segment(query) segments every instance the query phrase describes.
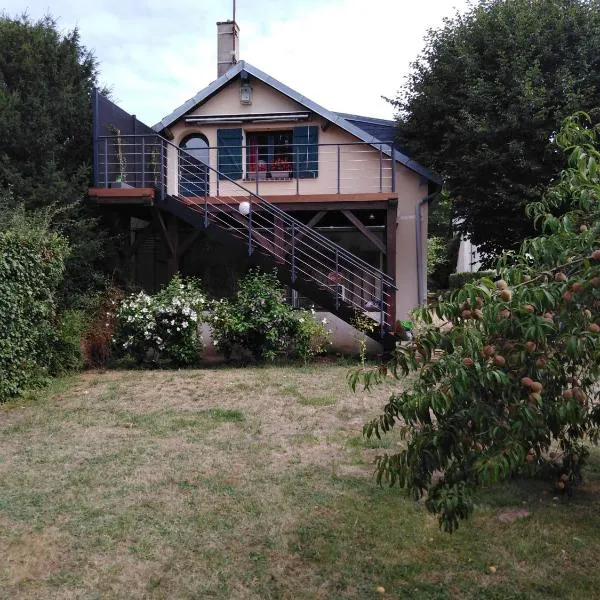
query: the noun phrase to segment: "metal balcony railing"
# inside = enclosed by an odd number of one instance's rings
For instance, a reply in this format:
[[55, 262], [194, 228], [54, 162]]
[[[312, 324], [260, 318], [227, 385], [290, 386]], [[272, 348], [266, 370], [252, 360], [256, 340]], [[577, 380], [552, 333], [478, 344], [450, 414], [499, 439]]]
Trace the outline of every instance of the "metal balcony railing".
[[[390, 276], [351, 253], [266, 200], [253, 190], [240, 184], [156, 134], [101, 136], [96, 140], [96, 183], [98, 187], [127, 186], [156, 188], [158, 201], [175, 200], [199, 217], [205, 228], [218, 227], [244, 242], [250, 255], [257, 250], [269, 255], [289, 269], [292, 283], [299, 279], [315, 285], [331, 294], [336, 308], [342, 306], [354, 308], [358, 313], [366, 313], [378, 323], [382, 333], [393, 328], [394, 281]], [[217, 184], [216, 193], [211, 194], [213, 180]], [[335, 156], [342, 152], [336, 149]]]
[[[207, 179], [208, 194], [215, 196], [244, 194], [239, 184], [243, 184], [258, 195], [331, 194], [395, 192], [396, 185], [392, 142], [380, 142], [376, 144], [355, 142], [349, 143], [314, 145], [316, 159], [309, 163], [309, 170], [303, 172], [297, 160], [307, 146], [295, 144], [260, 146], [242, 146], [241, 164], [234, 169], [241, 177], [224, 179], [217, 174], [219, 149], [215, 147], [202, 148], [201, 157], [195, 156], [199, 161], [213, 168]], [[122, 170], [120, 162], [134, 155], [139, 161], [144, 156], [145, 170], [144, 177], [146, 184], [160, 169], [160, 158], [147, 138], [152, 136], [117, 135], [100, 137], [98, 150], [101, 168], [101, 180], [106, 181], [104, 175], [110, 178]], [[144, 169], [137, 168], [140, 177]], [[232, 175], [232, 171], [226, 171], [225, 175]]]

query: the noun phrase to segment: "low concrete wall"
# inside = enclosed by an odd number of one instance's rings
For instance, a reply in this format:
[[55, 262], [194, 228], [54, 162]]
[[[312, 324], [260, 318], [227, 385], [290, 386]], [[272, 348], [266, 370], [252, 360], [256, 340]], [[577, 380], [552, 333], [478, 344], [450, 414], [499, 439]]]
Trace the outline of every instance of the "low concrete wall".
[[[359, 341], [363, 339], [367, 341], [367, 354], [370, 356], [375, 356], [383, 352], [382, 345], [357, 330], [347, 323], [331, 313], [327, 312], [317, 312], [314, 317], [319, 321], [325, 318], [327, 322], [326, 327], [331, 330], [331, 340], [332, 344], [329, 350], [329, 354], [341, 354], [345, 356], [358, 356], [360, 350]], [[210, 328], [206, 323], [202, 323], [200, 330], [204, 345], [203, 356], [208, 359], [220, 357], [216, 352], [214, 347]]]

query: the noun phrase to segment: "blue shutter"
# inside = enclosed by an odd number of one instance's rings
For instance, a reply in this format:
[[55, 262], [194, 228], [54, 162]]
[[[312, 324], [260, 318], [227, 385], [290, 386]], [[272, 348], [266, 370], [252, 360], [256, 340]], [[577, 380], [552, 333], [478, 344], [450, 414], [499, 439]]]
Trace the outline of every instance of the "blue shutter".
[[294, 159], [294, 176], [300, 178], [316, 178], [318, 174], [318, 126], [298, 126], [294, 128], [293, 135]]
[[238, 129], [217, 129], [218, 160], [218, 165], [219, 177], [222, 181], [226, 176], [234, 180], [242, 178], [242, 128]]

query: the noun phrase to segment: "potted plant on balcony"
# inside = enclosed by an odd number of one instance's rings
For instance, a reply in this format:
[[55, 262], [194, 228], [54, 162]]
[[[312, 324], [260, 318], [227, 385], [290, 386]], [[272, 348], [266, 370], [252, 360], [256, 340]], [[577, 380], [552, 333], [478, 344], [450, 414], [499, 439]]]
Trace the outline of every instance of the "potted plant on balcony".
[[290, 177], [291, 165], [290, 161], [282, 157], [276, 157], [270, 167], [271, 177], [273, 179], [289, 179]]
[[266, 179], [267, 164], [264, 160], [259, 160], [258, 164], [254, 163], [250, 163], [247, 175], [248, 180], [257, 180], [262, 181]]
[[121, 135], [121, 130], [111, 125], [108, 130], [117, 138], [114, 142], [115, 148], [114, 152], [115, 156], [114, 161], [118, 171], [113, 182], [109, 183], [111, 188], [131, 188], [132, 186], [126, 183], [127, 171], [127, 160], [124, 149], [124, 144]]

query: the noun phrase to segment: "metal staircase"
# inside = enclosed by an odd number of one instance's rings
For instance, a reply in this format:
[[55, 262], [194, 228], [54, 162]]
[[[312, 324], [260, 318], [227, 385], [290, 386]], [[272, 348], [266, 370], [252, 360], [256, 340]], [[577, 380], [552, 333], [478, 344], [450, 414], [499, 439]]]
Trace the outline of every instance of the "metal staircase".
[[[181, 149], [156, 133], [126, 134], [116, 131], [113, 135], [95, 136], [95, 183], [96, 187], [154, 188], [156, 207], [171, 213], [185, 222], [230, 245], [236, 245], [250, 256], [252, 261], [265, 267], [276, 269], [280, 279], [352, 325], [358, 313], [373, 318], [373, 330], [368, 335], [383, 342], [393, 329], [394, 282], [392, 278], [293, 217], [277, 206]], [[220, 193], [226, 187], [227, 195]]]

